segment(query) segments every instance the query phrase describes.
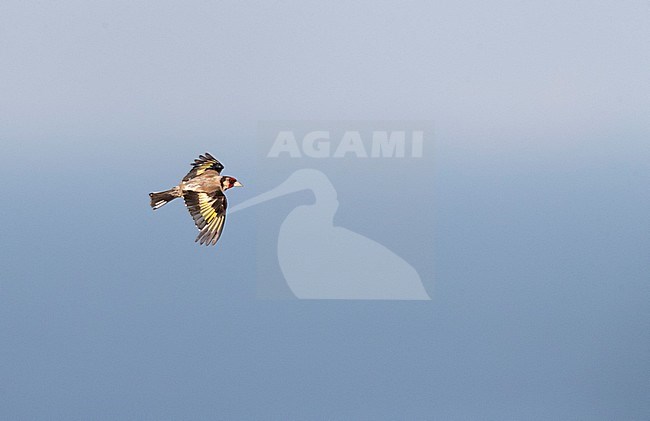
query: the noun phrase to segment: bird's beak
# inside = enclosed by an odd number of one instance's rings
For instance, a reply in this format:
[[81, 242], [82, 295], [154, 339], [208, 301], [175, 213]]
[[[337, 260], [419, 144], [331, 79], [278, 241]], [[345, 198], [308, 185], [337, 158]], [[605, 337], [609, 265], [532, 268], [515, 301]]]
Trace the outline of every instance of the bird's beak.
[[236, 181], [233, 185], [233, 187], [243, 187], [243, 185], [238, 181]]

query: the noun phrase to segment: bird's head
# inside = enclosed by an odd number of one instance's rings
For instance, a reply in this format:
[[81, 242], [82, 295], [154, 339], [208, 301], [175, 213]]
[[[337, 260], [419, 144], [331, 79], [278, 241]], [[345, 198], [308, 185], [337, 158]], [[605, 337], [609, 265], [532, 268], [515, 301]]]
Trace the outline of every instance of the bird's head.
[[225, 191], [233, 187], [242, 187], [242, 185], [236, 178], [229, 176], [222, 176], [220, 181], [221, 183], [222, 191]]

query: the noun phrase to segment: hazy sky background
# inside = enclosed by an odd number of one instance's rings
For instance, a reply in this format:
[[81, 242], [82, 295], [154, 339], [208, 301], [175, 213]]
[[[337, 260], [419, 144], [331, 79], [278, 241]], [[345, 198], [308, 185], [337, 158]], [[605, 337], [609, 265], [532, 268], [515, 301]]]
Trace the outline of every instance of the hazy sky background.
[[[0, 240], [0, 419], [604, 419], [646, 419], [650, 417], [650, 168], [650, 3], [646, 1], [498, 2], [265, 2], [3, 1], [0, 5], [0, 170], [2, 180]], [[417, 268], [433, 300], [428, 302], [258, 300], [257, 236], [282, 222], [264, 220], [264, 209], [233, 215], [217, 248], [200, 248], [193, 243], [196, 230], [179, 202], [152, 213], [146, 193], [173, 185], [199, 153], [212, 151], [247, 187], [230, 195], [231, 204], [258, 194], [256, 127], [263, 120], [432, 120], [435, 125], [435, 144], [419, 162], [360, 163], [354, 160], [331, 178], [340, 189], [338, 223], [388, 245]], [[309, 199], [299, 194], [274, 204], [288, 209]], [[385, 187], [377, 181], [394, 174], [406, 182]]]

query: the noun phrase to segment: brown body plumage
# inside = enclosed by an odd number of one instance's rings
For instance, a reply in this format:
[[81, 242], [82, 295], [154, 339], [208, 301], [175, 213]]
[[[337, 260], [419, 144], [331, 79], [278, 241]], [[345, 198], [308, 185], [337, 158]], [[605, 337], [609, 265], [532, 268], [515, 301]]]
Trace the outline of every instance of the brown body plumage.
[[221, 175], [224, 166], [210, 154], [206, 153], [195, 160], [190, 171], [181, 181], [179, 185], [168, 190], [149, 194], [151, 199], [150, 205], [155, 210], [161, 207], [170, 201], [178, 197], [183, 197], [185, 204], [194, 220], [196, 225], [200, 232], [195, 241], [208, 245], [214, 245], [220, 237], [225, 223], [227, 200], [224, 192], [230, 188], [242, 186], [234, 177]]

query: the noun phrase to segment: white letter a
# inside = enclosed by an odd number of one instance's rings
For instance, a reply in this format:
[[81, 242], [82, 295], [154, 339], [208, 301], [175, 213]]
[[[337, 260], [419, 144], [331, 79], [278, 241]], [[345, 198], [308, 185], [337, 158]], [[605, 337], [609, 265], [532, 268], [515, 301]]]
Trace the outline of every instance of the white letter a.
[[295, 136], [292, 131], [282, 131], [279, 132], [273, 145], [267, 156], [267, 157], [271, 158], [275, 158], [279, 157], [280, 153], [287, 152], [291, 158], [299, 158], [301, 155], [296, 141]]

